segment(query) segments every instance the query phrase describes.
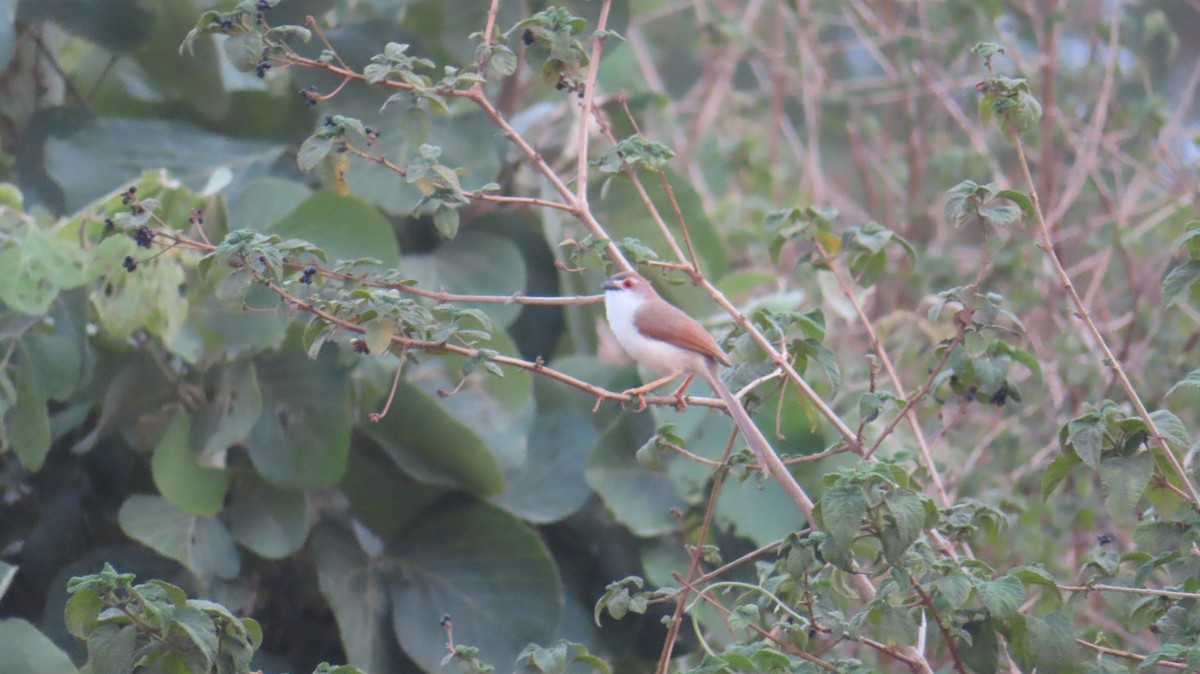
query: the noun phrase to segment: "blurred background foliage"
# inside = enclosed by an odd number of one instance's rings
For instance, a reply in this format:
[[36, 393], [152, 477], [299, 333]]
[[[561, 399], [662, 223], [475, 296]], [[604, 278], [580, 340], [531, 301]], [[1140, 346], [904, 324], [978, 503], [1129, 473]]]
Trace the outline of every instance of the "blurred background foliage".
[[[665, 422], [695, 455], [718, 459], [730, 437], [727, 418], [700, 407], [631, 413], [554, 380], [507, 368], [502, 378], [464, 368], [464, 358], [410, 352], [388, 415], [371, 424], [392, 386], [396, 355], [360, 355], [344, 340], [306, 357], [302, 319], [257, 285], [231, 310], [196, 273], [198, 255], [180, 250], [124, 271], [136, 242], [119, 236], [91, 245], [131, 185], [177, 228], [199, 208], [209, 240], [242, 228], [314, 243], [333, 261], [366, 258], [430, 289], [501, 295], [594, 295], [607, 270], [594, 258], [583, 273], [568, 272], [569, 246], [587, 232], [564, 212], [475, 201], [461, 207], [458, 235], [447, 240], [429, 215], [413, 215], [422, 193], [385, 166], [359, 160], [299, 170], [297, 148], [333, 114], [357, 118], [378, 132], [377, 150], [402, 167], [434, 144], [469, 192], [497, 182], [502, 193], [552, 198], [553, 192], [473, 104], [457, 99], [436, 115], [361, 82], [312, 107], [299, 91], [336, 89], [336, 75], [297, 68], [244, 73], [231, 62], [226, 35], [203, 35], [182, 55], [179, 44], [204, 11], [233, 5], [205, 0], [0, 0], [0, 179], [20, 189], [0, 195], [5, 283], [0, 328], [5, 439], [0, 472], [0, 645], [47, 638], [79, 664], [85, 650], [63, 624], [67, 579], [111, 563], [120, 571], [167, 580], [261, 622], [266, 638], [254, 666], [267, 671], [307, 671], [323, 660], [353, 663], [370, 672], [438, 671], [446, 639], [438, 618], [451, 613], [457, 638], [504, 671], [528, 642], [578, 641], [626, 672], [651, 671], [665, 632], [661, 607], [596, 628], [591, 609], [610, 582], [635, 574], [663, 586], [688, 567], [682, 536], [696, 533], [713, 470], [675, 455], [647, 468], [634, 455]], [[846, 418], [857, 422], [863, 393], [874, 388], [869, 339], [842, 292], [801, 243], [775, 248], [769, 213], [813, 205], [837, 207], [839, 228], [875, 221], [910, 241], [920, 262], [890, 248], [858, 291], [910, 390], [923, 384], [951, 323], [925, 316], [936, 293], [980, 279], [1029, 329], [1015, 340], [1041, 367], [1011, 372], [1016, 398], [989, 407], [948, 380], [917, 408], [949, 493], [941, 508], [972, 498], [1004, 514], [1008, 525], [980, 527], [971, 540], [975, 555], [996, 569], [1039, 563], [1069, 582], [1103, 546], [1131, 551], [1139, 493], [1114, 504], [1093, 475], [1074, 474], [1045, 501], [1041, 475], [1058, 450], [1058, 429], [1087, 404], [1118, 396], [1026, 230], [946, 221], [946, 193], [962, 180], [1019, 184], [1013, 147], [974, 111], [983, 68], [970, 46], [989, 39], [1009, 48], [996, 68], [1027, 76], [1047, 113], [1029, 135], [1044, 209], [1055, 216], [1060, 249], [1145, 399], [1157, 401], [1196, 364], [1198, 303], [1159, 304], [1160, 278], [1178, 254], [1171, 243], [1195, 215], [1199, 8], [1186, 2], [1117, 3], [1080, 0], [901, 2], [678, 2], [614, 2], [606, 45], [596, 97], [619, 139], [639, 130], [676, 151], [667, 171], [706, 276], [747, 311], [823, 309], [836, 376], [810, 366], [807, 379]], [[488, 3], [429, 0], [285, 0], [267, 14], [273, 26], [317, 17], [345, 63], [359, 70], [390, 41], [441, 66], [474, 64]], [[481, 305], [494, 330], [482, 347], [534, 360], [616, 392], [640, 381], [601, 326], [599, 306]], [[547, 85], [523, 60], [512, 77], [489, 74], [485, 89], [501, 113], [564, 177], [573, 173], [580, 114], [576, 95]], [[806, 526], [775, 483], [747, 479], [723, 485], [713, 538], [727, 561]], [[764, 386], [757, 416], [782, 454], [816, 454], [837, 441], [795, 393]], [[664, 257], [668, 251], [629, 180], [592, 170], [591, 209], [615, 240], [633, 236]], [[665, 294], [724, 336], [732, 325], [680, 271], [655, 276]], [[1153, 651], [1159, 637], [1127, 625], [1102, 599], [1077, 601], [1111, 618], [1077, 624], [1080, 635], [1113, 630], [1132, 651]], [[929, 487], [909, 429], [902, 425], [879, 449]], [[801, 484], [819, 499], [823, 476], [854, 462], [845, 453], [798, 469]], [[541, 2], [502, 2], [496, 25], [503, 31], [544, 7]], [[1193, 430], [1200, 397], [1185, 387], [1168, 405]], [[570, 9], [593, 28], [600, 2], [573, 2]], [[753, 347], [733, 333], [726, 345], [753, 361]], [[1100, 92], [1107, 122], [1088, 132]], [[697, 646], [686, 628], [674, 652], [685, 656]], [[49, 654], [42, 671], [75, 671]], [[745, 564], [728, 576], [753, 582], [756, 569]], [[652, 179], [651, 196], [665, 214], [671, 207]], [[322, 49], [316, 39], [298, 49], [314, 59]], [[907, 640], [907, 624], [881, 634]]]

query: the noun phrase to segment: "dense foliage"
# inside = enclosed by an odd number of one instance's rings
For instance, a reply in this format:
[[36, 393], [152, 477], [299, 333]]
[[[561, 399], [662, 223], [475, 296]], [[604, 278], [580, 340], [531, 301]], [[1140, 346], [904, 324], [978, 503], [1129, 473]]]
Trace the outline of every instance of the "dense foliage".
[[[20, 672], [655, 672], [1109, 672], [1200, 669], [1200, 471], [1195, 438], [1200, 418], [1200, 222], [1196, 221], [1200, 12], [1189, 3], [828, 1], [484, 3], [417, 0], [0, 0], [0, 406], [4, 419], [0, 458], [0, 674]], [[761, 471], [715, 400], [697, 383], [684, 412], [660, 394], [642, 414], [623, 391], [647, 380], [620, 352], [603, 323], [598, 284], [611, 271], [635, 268], [715, 333], [736, 364], [725, 373], [802, 487], [789, 492]]]

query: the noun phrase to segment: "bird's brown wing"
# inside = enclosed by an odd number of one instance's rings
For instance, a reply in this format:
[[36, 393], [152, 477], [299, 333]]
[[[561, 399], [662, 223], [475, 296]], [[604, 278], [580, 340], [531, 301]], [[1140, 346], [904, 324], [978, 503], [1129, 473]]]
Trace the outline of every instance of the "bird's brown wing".
[[663, 302], [650, 311], [639, 311], [634, 320], [635, 325], [640, 332], [647, 337], [663, 341], [711, 357], [727, 366], [731, 365], [729, 358], [717, 344], [713, 337], [697, 322], [681, 310], [669, 303]]

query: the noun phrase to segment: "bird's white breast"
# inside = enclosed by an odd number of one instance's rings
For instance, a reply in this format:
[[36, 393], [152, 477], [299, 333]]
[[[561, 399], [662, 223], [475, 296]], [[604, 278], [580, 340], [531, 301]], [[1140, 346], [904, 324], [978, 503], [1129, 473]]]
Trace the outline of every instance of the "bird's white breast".
[[644, 337], [635, 324], [635, 317], [645, 301], [643, 297], [628, 291], [610, 291], [606, 293], [606, 316], [615, 338], [628, 355], [640, 365], [661, 374], [681, 374], [701, 371], [705, 364], [704, 355], [660, 340]]

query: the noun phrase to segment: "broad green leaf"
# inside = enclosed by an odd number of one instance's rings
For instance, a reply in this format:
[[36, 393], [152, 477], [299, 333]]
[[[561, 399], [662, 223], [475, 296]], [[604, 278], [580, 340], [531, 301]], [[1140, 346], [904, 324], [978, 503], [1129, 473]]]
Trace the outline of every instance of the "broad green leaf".
[[[14, 310], [33, 315], [45, 314], [60, 291], [83, 284], [89, 277], [86, 269], [84, 252], [77, 243], [43, 230], [30, 222], [16, 227], [0, 256], [0, 267], [6, 271], [0, 275], [0, 300]], [[14, 218], [11, 214], [0, 213], [0, 222]]]
[[861, 527], [867, 506], [866, 497], [861, 487], [856, 485], [839, 485], [828, 490], [821, 499], [821, 518], [823, 527], [840, 549], [849, 550]]
[[1189, 434], [1186, 427], [1180, 418], [1170, 411], [1165, 409], [1160, 409], [1150, 413], [1150, 418], [1154, 421], [1155, 425], [1173, 449], [1177, 451], [1186, 451], [1190, 446]]
[[1009, 571], [1009, 575], [1017, 578], [1023, 582], [1038, 585], [1047, 589], [1060, 603], [1062, 599], [1057, 583], [1052, 575], [1040, 564], [1034, 564], [1014, 568]]
[[1068, 432], [1068, 440], [1080, 459], [1091, 468], [1097, 469], [1099, 465], [1104, 442], [1105, 422], [1101, 419], [1084, 417], [1069, 421], [1067, 426]]
[[1169, 304], [1188, 291], [1200, 278], [1200, 260], [1189, 260], [1169, 270], [1163, 280], [1162, 287], [1162, 300], [1163, 304]]
[[[88, 669], [93, 672], [128, 672], [134, 669], [138, 633], [136, 627], [130, 624], [123, 625], [112, 623], [99, 625], [87, 638], [88, 662]], [[180, 672], [180, 668], [175, 668], [175, 672]]]
[[940, 577], [933, 581], [932, 585], [949, 603], [952, 608], [957, 609], [962, 607], [970, 596], [972, 588], [971, 578], [962, 572], [952, 572]]
[[[320, 590], [329, 603], [337, 622], [341, 645], [349, 662], [371, 672], [401, 671], [401, 656], [391, 633], [390, 606], [384, 571], [390, 560], [372, 557], [363, 552], [351, 533], [326, 523], [314, 532], [312, 549], [316, 562]], [[435, 626], [438, 613], [429, 619]]]
[[365, 429], [380, 445], [397, 466], [420, 482], [458, 488], [483, 497], [504, 491], [505, 478], [500, 466], [482, 438], [468, 426], [450, 414], [439, 401], [403, 379], [398, 385], [391, 408], [385, 417]]
[[176, 608], [172, 617], [171, 626], [180, 630], [194, 646], [194, 651], [190, 646], [187, 655], [198, 654], [207, 662], [211, 664], [216, 658], [219, 645], [217, 631], [212, 619], [199, 609], [188, 605]]
[[258, 384], [256, 369], [252, 361], [234, 362], [228, 367], [217, 368], [216, 381], [210, 383], [208, 404], [192, 412], [190, 440], [191, 446], [199, 449], [199, 460], [202, 465], [213, 467], [224, 467], [225, 452], [233, 445], [244, 442], [261, 414], [263, 403], [262, 392]]
[[307, 186], [297, 181], [268, 176], [263, 176], [253, 180], [230, 201], [227, 211], [227, 216], [230, 230], [245, 229], [264, 231], [270, 228], [294, 210], [313, 193]]
[[14, 384], [16, 393], [16, 402], [8, 411], [5, 419], [7, 436], [7, 442], [25, 468], [30, 471], [35, 472], [41, 469], [51, 445], [51, 430], [46, 397], [29, 364], [24, 364], [16, 369]]
[[94, 590], [90, 588], [84, 588], [74, 593], [68, 601], [64, 613], [67, 630], [78, 638], [85, 638], [94, 626], [99, 615], [104, 606], [100, 595]]
[[64, 402], [71, 397], [91, 370], [93, 354], [87, 335], [89, 313], [86, 292], [80, 289], [60, 294], [52, 306], [50, 316], [54, 325], [45, 325], [45, 329], [35, 328], [26, 333], [22, 343], [31, 366], [48, 399]]
[[1060, 451], [1042, 473], [1042, 484], [1041, 491], [1043, 500], [1047, 499], [1073, 468], [1081, 463], [1079, 456], [1067, 447]]
[[331, 349], [324, 350], [317, 360], [311, 360], [294, 348], [285, 348], [281, 353], [261, 356], [255, 361], [259, 385], [263, 393], [263, 410], [245, 442], [255, 467], [262, 476], [276, 486], [304, 490], [335, 485], [344, 473], [350, 441], [350, 410], [347, 372], [337, 361], [336, 352]]
[[1195, 369], [1190, 372], [1181, 380], [1175, 383], [1167, 392], [1164, 397], [1168, 397], [1178, 389], [1187, 388], [1200, 388], [1200, 369]]
[[26, 620], [18, 618], [0, 619], [0, 653], [5, 654], [0, 660], [0, 674], [76, 674], [77, 670], [67, 655], [52, 641]]
[[[889, 516], [885, 521], [889, 526], [885, 528], [881, 537], [885, 556], [892, 563], [898, 563], [903, 554], [926, 526], [926, 500], [916, 493], [907, 489], [896, 489], [884, 499]], [[828, 522], [828, 512], [826, 508], [825, 517]]]
[[587, 459], [596, 443], [597, 435], [588, 419], [578, 412], [571, 410], [560, 410], [537, 416], [529, 435], [529, 448], [524, 465], [508, 474], [508, 487], [495, 502], [528, 522], [545, 523], [557, 521], [573, 513], [585, 503], [592, 492], [584, 477], [584, 470]]
[[154, 482], [165, 499], [190, 514], [212, 517], [220, 512], [229, 486], [229, 476], [226, 470], [199, 465], [194, 445], [190, 442], [191, 422], [186, 412], [177, 412], [155, 449], [151, 463]]
[[1134, 509], [1150, 482], [1154, 468], [1154, 462], [1150, 452], [1141, 452], [1131, 456], [1114, 456], [1106, 458], [1101, 462], [1099, 470], [1101, 482], [1105, 491], [1105, 507], [1110, 516], [1121, 521], [1131, 521], [1135, 516]]
[[299, 550], [307, 539], [312, 522], [305, 496], [302, 492], [278, 488], [254, 478], [248, 476], [235, 484], [225, 512], [231, 534], [236, 541], [261, 556], [270, 559], [283, 558]]
[[[418, 281], [420, 286], [433, 290], [446, 290], [466, 294], [511, 295], [526, 291], [526, 267], [520, 251], [512, 241], [471, 227], [453, 240], [441, 245], [431, 253], [404, 256], [403, 267], [406, 274]], [[486, 304], [481, 306], [497, 327], [508, 327], [516, 318], [522, 307], [515, 304]]]
[[301, 171], [307, 172], [313, 170], [333, 149], [333, 137], [313, 135], [304, 140], [297, 153], [297, 164]]
[[1048, 674], [1071, 671], [1079, 661], [1078, 648], [1074, 640], [1070, 624], [1064, 616], [1058, 613], [1051, 613], [1044, 618], [1033, 616], [1026, 618], [1014, 631], [1012, 642], [1012, 655], [1025, 672], [1036, 668], [1038, 672], [1044, 672]]
[[996, 633], [995, 621], [989, 619], [968, 621], [962, 627], [970, 639], [958, 639], [957, 650], [961, 659], [970, 669], [973, 674], [993, 674], [997, 671], [999, 662], [999, 640]]
[[379, 259], [384, 267], [399, 267], [399, 249], [390, 223], [378, 210], [362, 199], [352, 196], [340, 196], [329, 190], [322, 190], [311, 195], [283, 218], [264, 228], [266, 232], [278, 234], [286, 239], [292, 238], [307, 241], [326, 251], [330, 260], [349, 260], [367, 257]]
[[1011, 575], [1006, 575], [995, 579], [976, 583], [976, 590], [981, 600], [990, 613], [991, 617], [1000, 620], [1005, 620], [1015, 613], [1025, 598], [1024, 588], [1021, 580]]
[[665, 470], [648, 470], [638, 464], [635, 455], [636, 449], [644, 442], [644, 436], [634, 436], [634, 419], [629, 419], [609, 427], [608, 432], [601, 434], [595, 449], [588, 458], [585, 473], [587, 482], [611, 511], [614, 518], [639, 536], [653, 536], [672, 531], [676, 523], [670, 515], [670, 509], [682, 506], [671, 479]]
[[188, 317], [189, 302], [179, 291], [185, 280], [184, 268], [176, 254], [166, 253], [152, 260], [140, 263], [134, 272], [127, 272], [122, 265], [126, 255], [138, 260], [148, 257], [147, 250], [138, 248], [128, 237], [110, 237], [102, 242], [94, 252], [94, 262], [107, 281], [91, 289], [90, 299], [104, 328], [115, 337], [121, 339], [129, 337], [136, 330], [145, 330], [160, 337], [165, 341], [170, 341], [178, 335]]
[[202, 580], [216, 577], [226, 579], [236, 578], [240, 568], [240, 561], [233, 540], [224, 525], [218, 520], [191, 515], [158, 496], [135, 494], [128, 498], [120, 508], [119, 519], [122, 530], [128, 535], [165, 556], [180, 562]]
[[[216, 170], [223, 168], [232, 170], [234, 184], [242, 184], [266, 172], [285, 149], [276, 143], [217, 135], [187, 123], [178, 121], [99, 118], [89, 123], [72, 136], [63, 139], [51, 138], [46, 145], [46, 164], [48, 173], [61, 185], [65, 193], [67, 211], [75, 211], [138, 176], [147, 168], [164, 168], [194, 190], [202, 190]], [[129, 152], [130, 147], [138, 147], [138, 153]]]
[[223, 45], [223, 49], [230, 62], [241, 72], [253, 72], [263, 59], [263, 38], [257, 31], [243, 34], [227, 36]]
[[445, 632], [434, 617], [447, 613], [453, 617], [455, 641], [477, 646], [490, 662], [513, 662], [527, 644], [549, 641], [558, 627], [563, 608], [563, 593], [555, 564], [537, 533], [513, 516], [493, 506], [461, 499], [432, 505], [427, 515], [391, 541], [385, 554], [392, 563], [387, 583], [392, 604], [392, 619], [397, 638], [406, 653], [428, 671], [436, 671], [444, 653]]

